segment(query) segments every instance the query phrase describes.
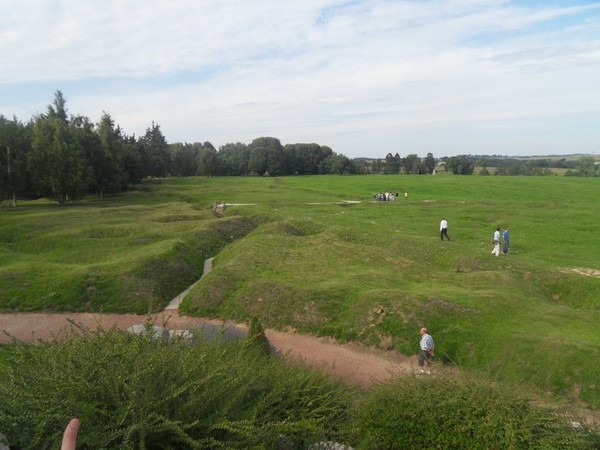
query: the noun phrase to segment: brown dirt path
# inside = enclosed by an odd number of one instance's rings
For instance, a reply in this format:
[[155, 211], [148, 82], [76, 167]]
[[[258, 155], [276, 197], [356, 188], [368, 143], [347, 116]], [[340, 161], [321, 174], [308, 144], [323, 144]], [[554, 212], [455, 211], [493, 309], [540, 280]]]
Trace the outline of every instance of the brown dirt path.
[[[300, 360], [333, 376], [352, 384], [367, 388], [377, 382], [387, 381], [396, 375], [414, 373], [417, 367], [416, 357], [407, 357], [394, 352], [387, 352], [371, 349], [355, 344], [340, 344], [329, 339], [267, 329], [266, 334], [271, 344], [290, 359]], [[10, 313], [0, 315], [0, 344], [9, 343], [13, 337], [26, 342], [31, 342], [37, 339], [46, 340], [70, 328], [70, 321], [81, 324], [90, 329], [95, 329], [99, 324], [106, 328], [115, 327], [123, 329], [135, 324], [146, 323], [147, 315], [76, 313]], [[162, 312], [154, 316], [154, 323], [161, 326], [167, 321], [169, 329], [185, 329], [202, 327], [208, 324], [217, 327], [233, 327], [244, 332], [248, 330], [246, 325], [216, 320], [179, 316], [177, 310]], [[580, 418], [589, 426], [600, 426], [600, 412], [590, 410], [581, 405], [576, 409]], [[435, 371], [449, 372], [448, 370], [438, 366]]]
[[[376, 382], [389, 380], [395, 374], [413, 372], [416, 366], [416, 358], [410, 358], [394, 352], [385, 352], [366, 348], [351, 344], [339, 344], [327, 338], [319, 338], [291, 332], [284, 332], [268, 329], [265, 333], [273, 346], [290, 359], [303, 360], [309, 365], [353, 384], [367, 387]], [[145, 323], [147, 319], [146, 315], [117, 314], [68, 313], [13, 313], [0, 315], [0, 344], [10, 342], [12, 336], [20, 340], [30, 342], [36, 339], [47, 340], [70, 327], [70, 321], [81, 324], [90, 329], [95, 329], [99, 324], [105, 328], [116, 327], [123, 330], [131, 325]], [[180, 316], [176, 310], [160, 313], [154, 316], [154, 323], [162, 326], [166, 319], [170, 329], [184, 329], [198, 327], [208, 324], [216, 326], [226, 325], [246, 331], [247, 327], [241, 324], [225, 323], [220, 321]]]

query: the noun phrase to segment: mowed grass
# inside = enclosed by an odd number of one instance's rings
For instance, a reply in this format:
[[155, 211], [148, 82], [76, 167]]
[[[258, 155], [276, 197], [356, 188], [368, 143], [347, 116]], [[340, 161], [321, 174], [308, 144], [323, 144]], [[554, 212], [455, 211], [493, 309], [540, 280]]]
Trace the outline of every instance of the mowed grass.
[[[600, 342], [597, 326], [600, 306], [600, 279], [569, 271], [576, 268], [600, 269], [598, 251], [600, 241], [594, 229], [599, 212], [599, 181], [553, 177], [380, 177], [324, 177], [259, 180], [268, 187], [258, 199], [254, 193], [243, 193], [223, 197], [227, 202], [256, 203], [256, 206], [229, 207], [224, 214], [269, 214], [273, 219], [243, 239], [232, 244], [216, 257], [212, 274], [194, 290], [181, 307], [190, 314], [246, 320], [251, 316], [259, 316], [265, 325], [352, 340], [413, 355], [417, 350], [418, 326], [429, 326], [436, 338], [439, 358], [467, 369], [486, 371], [499, 379], [524, 382], [574, 398], [584, 399], [598, 405], [599, 392], [595, 374]], [[497, 225], [511, 229], [512, 243], [510, 255], [499, 258], [491, 256], [492, 235]], [[381, 191], [408, 192], [408, 199], [385, 203], [371, 202], [372, 193]], [[451, 242], [439, 241], [439, 222], [443, 216], [449, 219]], [[362, 201], [357, 204], [342, 203], [348, 200]]]
[[[26, 204], [14, 211], [3, 207], [0, 213], [0, 307], [4, 310], [93, 310], [137, 312], [150, 306], [160, 307], [200, 276], [203, 259], [216, 255], [212, 271], [183, 302], [182, 309], [186, 314], [244, 320], [257, 316], [266, 327], [290, 328], [412, 354], [418, 350], [418, 326], [429, 326], [435, 338], [438, 359], [470, 371], [483, 371], [503, 381], [523, 384], [600, 406], [600, 391], [596, 375], [596, 362], [600, 354], [600, 335], [597, 331], [600, 307], [600, 279], [571, 271], [578, 268], [600, 270], [600, 238], [596, 230], [600, 209], [598, 180], [561, 177], [464, 177], [444, 176], [389, 176], [250, 178], [190, 178], [168, 179], [103, 203], [87, 202], [70, 208]], [[496, 258], [490, 255], [492, 234], [497, 225], [510, 228], [512, 241], [510, 256]], [[387, 191], [402, 194], [396, 202], [372, 202], [373, 193]], [[439, 240], [439, 222], [443, 216], [449, 221], [450, 242]], [[212, 213], [213, 203], [229, 203], [221, 218]]]
[[210, 209], [202, 211], [187, 203], [145, 192], [134, 192], [127, 196], [103, 202], [83, 202], [79, 205], [60, 208], [47, 204], [41, 205], [24, 203], [15, 210], [2, 208], [0, 225], [0, 309], [6, 311], [29, 311], [33, 310], [131, 312], [143, 313], [160, 309], [201, 275], [203, 261], [239, 233], [246, 234], [252, 227], [247, 221], [225, 220], [228, 225], [220, 231], [213, 226], [214, 216]]

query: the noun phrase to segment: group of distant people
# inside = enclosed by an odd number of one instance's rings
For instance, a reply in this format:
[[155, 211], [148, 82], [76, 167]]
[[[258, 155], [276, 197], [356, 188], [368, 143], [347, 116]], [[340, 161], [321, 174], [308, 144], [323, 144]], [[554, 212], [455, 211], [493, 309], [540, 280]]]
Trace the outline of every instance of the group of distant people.
[[[505, 255], [509, 253], [510, 243], [510, 235], [508, 227], [501, 233], [501, 227], [498, 225], [493, 235], [493, 249], [491, 253], [495, 255], [495, 256], [499, 256], [501, 251]], [[448, 233], [448, 222], [444, 217], [440, 223], [440, 237], [442, 241], [446, 238], [449, 242], [450, 240]], [[500, 248], [502, 244], [502, 251]]]
[[400, 195], [397, 193], [382, 192], [378, 193], [374, 193], [373, 196], [373, 200], [376, 201], [393, 201]]
[[[373, 201], [393, 201], [400, 197], [400, 195], [398, 192], [394, 193], [386, 192], [382, 192], [378, 193], [374, 193], [373, 196]], [[404, 198], [407, 199], [408, 197], [408, 192], [404, 192]]]

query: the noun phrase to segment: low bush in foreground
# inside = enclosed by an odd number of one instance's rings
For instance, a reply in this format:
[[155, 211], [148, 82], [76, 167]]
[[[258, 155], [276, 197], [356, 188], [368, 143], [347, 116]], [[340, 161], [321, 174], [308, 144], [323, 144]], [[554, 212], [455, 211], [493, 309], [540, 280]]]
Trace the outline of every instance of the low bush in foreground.
[[297, 364], [286, 362], [268, 353], [261, 324], [255, 321], [248, 339], [225, 338], [225, 332], [209, 339], [196, 330], [197, 341], [172, 340], [168, 342], [143, 336], [132, 336], [114, 329], [91, 331], [77, 327], [47, 343], [28, 344], [16, 342], [0, 349], [0, 432], [7, 436], [11, 449], [39, 449], [58, 448], [63, 429], [71, 417], [78, 417], [82, 424], [78, 445], [82, 449], [216, 449], [307, 449], [319, 442], [337, 442], [359, 449], [600, 449], [600, 436], [583, 427], [574, 429], [571, 423], [575, 418], [562, 416], [519, 395], [478, 379], [459, 374], [442, 373], [431, 376], [405, 376], [364, 391], [357, 391]]
[[357, 406], [354, 412], [355, 435], [361, 449], [547, 449], [587, 449], [600, 448], [600, 437], [581, 426], [574, 430], [571, 420], [548, 408], [533, 405], [528, 399], [486, 382], [459, 374], [448, 376], [407, 376], [375, 387]]
[[8, 439], [11, 449], [27, 448], [34, 449], [58, 448], [64, 427], [71, 417], [78, 417], [82, 422], [78, 448], [100, 449], [105, 448], [147, 449], [160, 448], [276, 448], [283, 437], [295, 448], [304, 448], [314, 442], [343, 439], [351, 395], [347, 388], [301, 366], [287, 364], [237, 340], [225, 340], [222, 336], [211, 340], [199, 339], [193, 344], [182, 341], [153, 341], [150, 337], [132, 336], [116, 330], [91, 331], [80, 329], [51, 342], [32, 345], [17, 343], [5, 348], [8, 366], [0, 375], [0, 430]]

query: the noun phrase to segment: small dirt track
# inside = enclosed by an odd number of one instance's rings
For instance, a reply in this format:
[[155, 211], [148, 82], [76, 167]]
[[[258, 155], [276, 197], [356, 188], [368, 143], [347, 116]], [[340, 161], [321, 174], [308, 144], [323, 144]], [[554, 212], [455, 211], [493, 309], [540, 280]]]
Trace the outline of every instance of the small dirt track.
[[[353, 384], [367, 387], [376, 382], [389, 380], [393, 375], [415, 371], [416, 359], [403, 356], [393, 352], [378, 351], [350, 344], [340, 345], [326, 338], [318, 338], [295, 333], [266, 330], [266, 334], [271, 344], [290, 359], [303, 360], [309, 365]], [[115, 327], [123, 329], [135, 324], [145, 323], [148, 317], [144, 315], [117, 314], [69, 313], [13, 313], [0, 315], [0, 344], [11, 342], [11, 336], [22, 341], [32, 342], [37, 339], [47, 340], [70, 327], [70, 321], [81, 324], [90, 329], [95, 329], [99, 324], [105, 328]], [[247, 328], [243, 325], [190, 317], [179, 317], [177, 310], [157, 314], [154, 318], [155, 325], [163, 325], [167, 319], [167, 326], [171, 329], [185, 329], [206, 326], [223, 327], [234, 327], [244, 332]]]

